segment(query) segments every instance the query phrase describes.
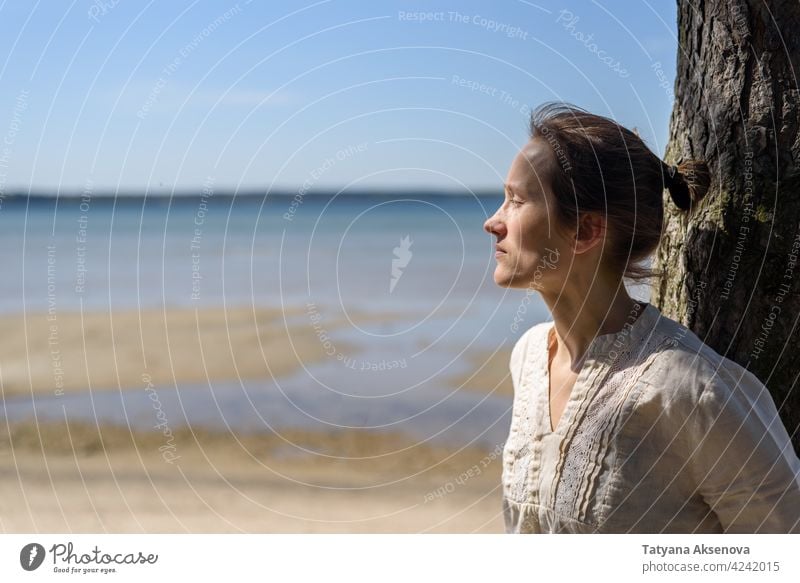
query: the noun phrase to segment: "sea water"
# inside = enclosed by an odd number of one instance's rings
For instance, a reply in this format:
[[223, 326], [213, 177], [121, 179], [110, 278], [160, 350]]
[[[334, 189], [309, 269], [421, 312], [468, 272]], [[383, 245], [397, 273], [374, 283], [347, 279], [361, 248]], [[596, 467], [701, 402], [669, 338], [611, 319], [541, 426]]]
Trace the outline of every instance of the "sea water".
[[[295, 427], [316, 430], [343, 428], [401, 431], [424, 440], [497, 446], [507, 436], [511, 396], [462, 388], [453, 379], [474, 369], [467, 354], [509, 349], [525, 329], [550, 317], [537, 293], [500, 288], [494, 284], [494, 238], [483, 230], [484, 220], [494, 212], [502, 197], [401, 193], [286, 196], [240, 196], [200, 193], [193, 196], [6, 197], [0, 207], [0, 254], [4, 275], [0, 280], [0, 313], [43, 311], [55, 300], [58, 310], [104, 310], [244, 306], [289, 308], [288, 325], [307, 326], [344, 318], [344, 327], [326, 331], [326, 342], [355, 348], [339, 356], [304, 366], [285, 377], [242, 381], [213, 381], [158, 388], [159, 404], [172, 424], [250, 430]], [[129, 387], [5, 399], [3, 413], [14, 421], [32, 416], [92, 420], [147, 428], [153, 425], [153, 403], [139, 385]]]

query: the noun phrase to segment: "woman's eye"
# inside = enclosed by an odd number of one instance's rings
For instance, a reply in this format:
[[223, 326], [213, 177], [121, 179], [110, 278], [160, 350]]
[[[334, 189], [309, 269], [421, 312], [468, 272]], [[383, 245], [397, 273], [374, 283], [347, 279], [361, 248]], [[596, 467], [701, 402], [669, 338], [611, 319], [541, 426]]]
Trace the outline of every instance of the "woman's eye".
[[512, 204], [516, 205], [514, 206], [518, 206], [524, 203], [522, 202], [524, 201], [519, 200], [511, 199]]

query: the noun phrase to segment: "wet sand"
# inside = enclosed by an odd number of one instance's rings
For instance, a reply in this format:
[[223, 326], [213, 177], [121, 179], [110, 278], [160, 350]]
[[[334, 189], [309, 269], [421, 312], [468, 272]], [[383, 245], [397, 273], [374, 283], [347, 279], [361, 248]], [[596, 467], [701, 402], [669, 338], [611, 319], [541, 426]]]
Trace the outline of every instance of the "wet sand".
[[316, 433], [290, 430], [279, 435], [237, 435], [185, 429], [177, 432], [169, 445], [172, 456], [163, 456], [164, 436], [156, 433], [130, 433], [126, 428], [57, 423], [43, 424], [25, 423], [0, 427], [0, 532], [69, 532], [190, 533], [211, 532], [261, 533], [423, 533], [502, 533], [500, 474], [502, 466], [501, 453], [469, 448], [458, 451], [413, 442], [399, 435], [358, 432]]
[[[33, 393], [61, 394], [65, 391], [80, 391], [140, 387], [146, 377], [156, 384], [171, 384], [233, 379], [245, 379], [279, 377], [297, 370], [302, 365], [319, 361], [326, 357], [324, 348], [311, 322], [301, 309], [286, 309], [285, 316], [302, 322], [286, 326], [283, 310], [276, 309], [237, 307], [231, 308], [129, 310], [108, 312], [56, 312], [54, 319], [44, 312], [0, 316], [0, 380], [4, 397]], [[344, 322], [325, 323], [329, 332]], [[350, 348], [339, 341], [341, 351]]]
[[511, 348], [496, 350], [479, 350], [468, 352], [465, 357], [471, 368], [470, 372], [460, 375], [453, 376], [446, 379], [452, 387], [485, 393], [488, 392], [496, 396], [513, 396], [513, 386], [511, 380], [509, 367]]

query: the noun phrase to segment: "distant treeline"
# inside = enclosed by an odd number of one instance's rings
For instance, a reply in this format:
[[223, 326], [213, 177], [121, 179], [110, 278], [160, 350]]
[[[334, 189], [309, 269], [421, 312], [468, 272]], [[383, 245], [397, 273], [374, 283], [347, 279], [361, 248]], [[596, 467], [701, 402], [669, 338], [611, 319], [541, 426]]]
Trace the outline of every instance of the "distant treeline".
[[[343, 191], [331, 190], [323, 190], [308, 192], [303, 197], [323, 199], [329, 199], [334, 197], [408, 198], [465, 197], [493, 197], [502, 196], [502, 189], [492, 190], [485, 189], [456, 191], [451, 190], [415, 189], [399, 189], [395, 190], [381, 189], [348, 189]], [[144, 192], [131, 190], [118, 192], [99, 190], [88, 195], [93, 199], [98, 198], [110, 199], [119, 198], [197, 198], [204, 195], [201, 189], [184, 189], [173, 191], [161, 190]], [[252, 189], [234, 191], [236, 190], [213, 190], [212, 198], [255, 198], [262, 199], [266, 197], [295, 198], [299, 192], [286, 189], [265, 191]], [[88, 196], [85, 190], [65, 191], [59, 193], [52, 191], [35, 191], [27, 192], [19, 190], [0, 194], [0, 199], [10, 200], [67, 198], [80, 198]]]

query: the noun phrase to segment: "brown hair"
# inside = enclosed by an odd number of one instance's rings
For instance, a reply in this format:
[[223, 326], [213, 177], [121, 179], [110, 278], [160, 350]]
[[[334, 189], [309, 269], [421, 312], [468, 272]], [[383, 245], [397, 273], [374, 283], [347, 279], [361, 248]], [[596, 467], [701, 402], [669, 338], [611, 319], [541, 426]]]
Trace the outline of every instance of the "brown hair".
[[547, 177], [556, 202], [556, 216], [561, 226], [577, 225], [578, 212], [596, 212], [605, 215], [609, 235], [603, 257], [610, 267], [629, 279], [638, 280], [664, 275], [642, 265], [658, 245], [663, 229], [663, 190], [667, 188], [676, 207], [689, 212], [707, 193], [710, 181], [706, 162], [695, 160], [680, 161], [676, 167], [668, 165], [652, 152], [639, 136], [611, 119], [590, 113], [573, 105], [561, 103], [545, 103], [532, 112], [530, 120], [530, 138], [546, 140], [556, 160]]

